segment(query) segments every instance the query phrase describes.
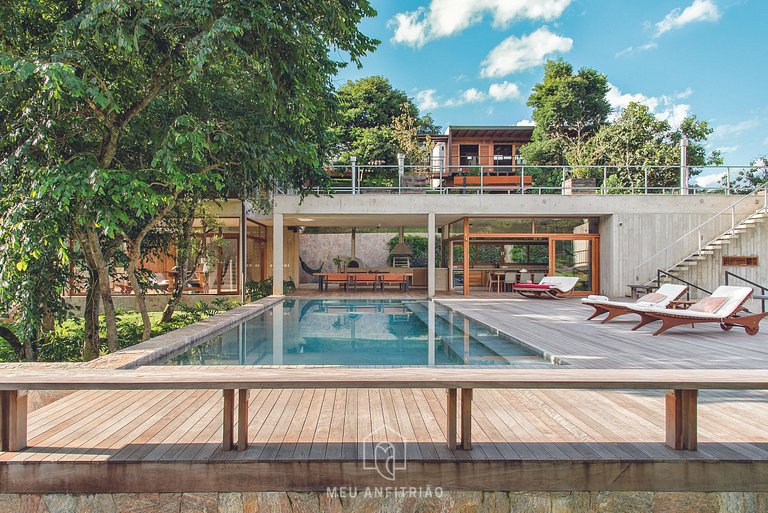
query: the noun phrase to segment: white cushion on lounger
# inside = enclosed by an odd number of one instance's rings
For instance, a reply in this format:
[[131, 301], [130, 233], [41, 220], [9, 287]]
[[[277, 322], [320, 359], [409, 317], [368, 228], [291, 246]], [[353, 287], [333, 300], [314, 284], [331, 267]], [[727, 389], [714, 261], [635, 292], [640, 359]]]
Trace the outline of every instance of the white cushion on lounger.
[[546, 276], [538, 283], [541, 285], [549, 285], [561, 292], [568, 292], [574, 289], [579, 279], [578, 277], [560, 276]]
[[683, 317], [699, 319], [724, 319], [734, 314], [739, 306], [753, 293], [752, 289], [748, 287], [724, 286], [720, 286], [712, 293], [711, 297], [728, 297], [727, 301], [713, 313], [708, 313], [695, 311], [660, 308], [655, 305], [644, 306], [642, 305], [633, 305], [629, 307], [635, 311], [651, 313], [663, 313]]
[[[645, 305], [653, 305], [662, 308], [666, 307], [671, 301], [681, 296], [688, 287], [684, 285], [668, 284], [663, 284], [655, 293], [664, 294], [667, 298], [656, 303], [645, 303]], [[582, 299], [582, 303], [587, 304], [599, 304], [608, 306], [625, 307], [634, 306], [642, 303], [611, 301], [607, 297], [591, 295], [586, 298]], [[597, 298], [605, 298], [604, 300]]]

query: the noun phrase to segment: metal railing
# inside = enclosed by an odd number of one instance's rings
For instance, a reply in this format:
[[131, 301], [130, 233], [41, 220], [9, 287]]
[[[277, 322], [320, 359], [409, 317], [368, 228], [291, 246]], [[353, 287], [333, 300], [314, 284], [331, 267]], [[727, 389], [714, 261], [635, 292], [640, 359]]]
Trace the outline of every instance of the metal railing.
[[[498, 166], [466, 165], [446, 165], [443, 160], [435, 160], [423, 165], [399, 165], [361, 164], [355, 160], [346, 165], [326, 165], [325, 169], [330, 179], [329, 189], [315, 189], [318, 194], [360, 194], [369, 193], [392, 194], [482, 194], [495, 193], [518, 194], [594, 194], [606, 195], [619, 194], [679, 194], [746, 194], [755, 188], [742, 186], [738, 178], [740, 171], [755, 170], [750, 166], [704, 166], [692, 168], [707, 176], [720, 174], [720, 179], [710, 185], [680, 184], [680, 168], [673, 166], [535, 166], [522, 164]], [[277, 186], [276, 194], [289, 194], [292, 190]]]
[[662, 276], [670, 279], [675, 280], [688, 286], [689, 288], [686, 292], [686, 299], [690, 300], [690, 287], [705, 293], [707, 295], [711, 295], [712, 292], [697, 285], [693, 283], [673, 275], [668, 272], [661, 269], [657, 269], [656, 284], [658, 289], [661, 285]]
[[755, 197], [762, 195], [763, 207], [749, 211], [749, 215], [753, 215], [757, 211], [768, 209], [768, 189], [763, 186], [749, 194], [742, 196], [728, 207], [717, 213], [654, 254], [636, 266], [634, 271], [635, 282], [642, 283], [650, 282], [655, 270], [661, 268], [670, 269], [679, 264], [689, 257], [696, 253], [700, 253], [709, 243], [717, 239], [733, 233], [744, 219], [737, 216], [737, 209], [741, 204], [750, 200], [754, 201]]
[[766, 298], [766, 292], [768, 292], [768, 287], [759, 284], [734, 273], [730, 271], [725, 271], [725, 285], [730, 285], [730, 278], [734, 278], [740, 280], [761, 290], [760, 298], [758, 298], [761, 302], [762, 312], [766, 312], [766, 301], [768, 298]]

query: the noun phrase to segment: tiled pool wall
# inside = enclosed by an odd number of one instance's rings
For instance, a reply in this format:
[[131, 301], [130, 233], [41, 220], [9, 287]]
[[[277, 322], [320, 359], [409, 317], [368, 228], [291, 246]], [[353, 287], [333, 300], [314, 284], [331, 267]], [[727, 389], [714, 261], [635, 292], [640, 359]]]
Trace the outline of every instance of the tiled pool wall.
[[374, 489], [370, 494], [358, 490], [356, 495], [336, 496], [326, 493], [302, 492], [204, 493], [127, 493], [78, 495], [72, 494], [0, 494], [0, 513], [34, 512], [39, 513], [70, 513], [83, 512], [106, 513], [169, 512], [192, 513], [350, 513], [355, 512], [400, 513], [650, 513], [768, 513], [768, 493], [738, 492], [501, 492], [430, 490], [433, 497], [418, 497], [418, 488], [413, 495], [405, 488], [403, 493], [390, 493], [384, 496], [377, 496]]

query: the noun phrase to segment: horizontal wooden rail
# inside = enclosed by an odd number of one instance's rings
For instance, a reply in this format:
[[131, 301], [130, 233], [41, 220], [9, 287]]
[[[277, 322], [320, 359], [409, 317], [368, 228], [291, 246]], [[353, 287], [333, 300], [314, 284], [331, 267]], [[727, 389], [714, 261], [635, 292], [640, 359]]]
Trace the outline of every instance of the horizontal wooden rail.
[[[451, 449], [457, 448], [457, 415], [461, 425], [461, 448], [471, 450], [471, 422], [473, 389], [554, 389], [621, 390], [652, 389], [666, 390], [666, 444], [674, 449], [697, 450], [697, 398], [699, 390], [768, 390], [768, 370], [595, 370], [573, 369], [525, 370], [483, 369], [432, 369], [416, 368], [394, 369], [273, 369], [238, 367], [144, 367], [138, 370], [100, 370], [34, 371], [6, 370], [0, 377], [0, 451], [18, 451], [27, 446], [27, 390], [139, 390], [206, 389], [223, 391], [223, 449], [245, 450], [247, 445], [248, 391], [254, 389], [396, 388], [442, 388], [447, 390], [447, 443]], [[461, 410], [457, 410], [458, 390], [461, 390]], [[237, 427], [235, 423], [235, 407], [238, 411]], [[238, 393], [235, 403], [235, 389]]]

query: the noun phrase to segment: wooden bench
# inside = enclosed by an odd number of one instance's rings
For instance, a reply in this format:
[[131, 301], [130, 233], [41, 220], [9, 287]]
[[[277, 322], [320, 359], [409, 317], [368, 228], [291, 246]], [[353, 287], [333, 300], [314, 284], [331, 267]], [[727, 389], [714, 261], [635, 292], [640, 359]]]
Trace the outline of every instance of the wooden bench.
[[[734, 390], [768, 390], [768, 370], [613, 370], [557, 369], [530, 370], [476, 369], [436, 369], [414, 368], [392, 369], [289, 369], [190, 367], [177, 368], [159, 367], [146, 367], [136, 370], [95, 370], [39, 371], [5, 370], [0, 377], [0, 449], [4, 451], [19, 451], [27, 447], [27, 390], [124, 390], [219, 389], [223, 391], [223, 449], [247, 449], [248, 422], [239, 421], [235, 426], [234, 413], [238, 409], [238, 419], [248, 419], [248, 390], [253, 389], [435, 388], [447, 389], [447, 443], [450, 448], [472, 449], [471, 426], [473, 389], [562, 389], [613, 390], [666, 389], [666, 444], [676, 450], [697, 450], [697, 391], [707, 389]], [[457, 445], [457, 416], [460, 420], [461, 440]], [[461, 398], [461, 412], [457, 410], [459, 394]]]

